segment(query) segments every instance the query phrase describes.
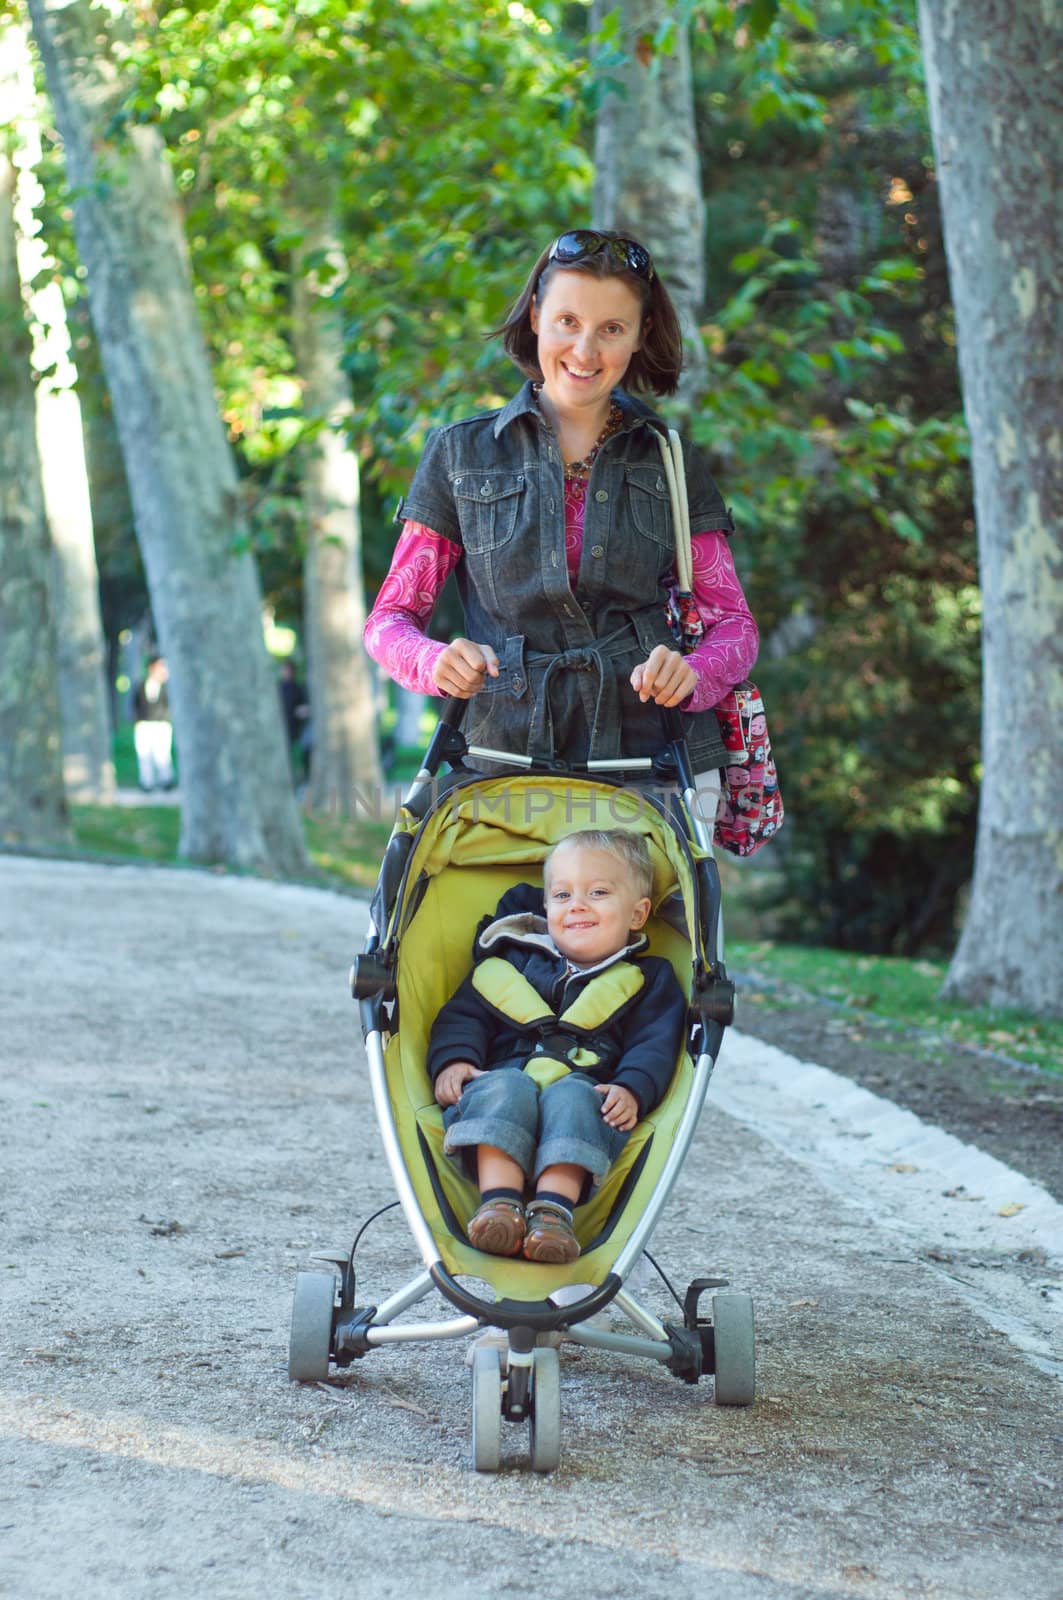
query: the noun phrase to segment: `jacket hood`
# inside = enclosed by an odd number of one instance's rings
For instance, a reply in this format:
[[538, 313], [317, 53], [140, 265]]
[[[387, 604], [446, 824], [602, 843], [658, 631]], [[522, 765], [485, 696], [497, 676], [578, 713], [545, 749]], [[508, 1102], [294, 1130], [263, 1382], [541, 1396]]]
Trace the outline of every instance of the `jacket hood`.
[[[477, 940], [476, 956], [490, 953], [493, 947], [507, 941], [529, 948], [536, 948], [560, 962], [567, 962], [567, 958], [559, 951], [550, 934], [545, 916], [539, 913], [524, 911], [498, 917], [484, 928]], [[644, 951], [649, 942], [645, 932], [633, 931], [625, 947], [591, 967], [575, 969], [587, 973], [597, 972], [617, 961]]]

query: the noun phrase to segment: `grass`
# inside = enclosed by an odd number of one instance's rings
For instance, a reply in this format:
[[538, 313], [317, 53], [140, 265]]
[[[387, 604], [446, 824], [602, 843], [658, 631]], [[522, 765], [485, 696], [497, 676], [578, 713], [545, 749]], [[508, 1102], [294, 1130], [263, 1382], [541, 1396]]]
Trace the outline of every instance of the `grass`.
[[306, 817], [304, 821], [308, 852], [317, 871], [329, 886], [346, 890], [370, 890], [375, 886], [383, 853], [391, 831], [390, 824], [365, 820], [337, 820]]
[[1063, 1076], [1063, 1021], [1035, 1018], [1026, 1012], [992, 1007], [967, 1007], [938, 999], [946, 966], [929, 960], [868, 956], [817, 947], [778, 943], [771, 940], [737, 942], [728, 940], [728, 967], [786, 991], [799, 991], [861, 1015], [871, 1015], [932, 1032], [958, 1044], [971, 1046]]
[[[72, 810], [75, 839], [79, 853], [113, 861], [140, 860], [177, 866], [186, 865], [177, 856], [181, 815], [178, 806], [154, 804], [139, 806], [73, 805]], [[375, 885], [383, 852], [391, 831], [387, 822], [334, 820], [304, 817], [304, 829], [311, 869], [304, 881], [346, 892], [370, 891]]]
[[143, 860], [176, 864], [180, 824], [179, 807], [170, 805], [114, 806], [94, 804], [75, 804], [71, 808], [75, 839], [80, 852], [112, 859]]

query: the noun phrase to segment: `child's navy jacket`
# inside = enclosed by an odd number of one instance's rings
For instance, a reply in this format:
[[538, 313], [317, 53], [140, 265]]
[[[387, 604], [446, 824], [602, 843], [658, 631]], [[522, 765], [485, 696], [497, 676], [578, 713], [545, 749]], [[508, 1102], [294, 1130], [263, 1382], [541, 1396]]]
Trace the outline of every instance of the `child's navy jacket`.
[[[474, 968], [436, 1017], [429, 1044], [427, 1066], [432, 1081], [454, 1060], [468, 1061], [482, 1070], [527, 1066], [537, 1054], [561, 1061], [601, 1083], [617, 1083], [632, 1091], [644, 1116], [660, 1102], [673, 1076], [686, 1019], [687, 1002], [668, 960], [638, 953], [648, 944], [645, 935], [637, 935], [628, 947], [590, 969], [574, 969], [552, 942], [542, 910], [542, 890], [520, 883], [504, 895], [494, 916], [482, 920], [474, 944]], [[517, 970], [546, 1005], [532, 1021], [517, 1014], [503, 970], [496, 964], [491, 982], [492, 957]]]

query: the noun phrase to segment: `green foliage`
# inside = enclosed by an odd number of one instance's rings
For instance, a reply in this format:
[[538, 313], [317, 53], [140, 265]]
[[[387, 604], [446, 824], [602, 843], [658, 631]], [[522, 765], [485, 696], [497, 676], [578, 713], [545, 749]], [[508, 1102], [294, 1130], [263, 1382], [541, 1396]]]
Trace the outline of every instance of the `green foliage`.
[[735, 550], [763, 636], [757, 678], [765, 692], [790, 824], [776, 847], [784, 887], [776, 924], [793, 938], [879, 951], [948, 950], [954, 938], [957, 900], [970, 873], [978, 784], [980, 611], [967, 453], [912, 3], [897, 9], [846, 0], [811, 8], [782, 0], [776, 5], [701, 5], [697, 86], [707, 186], [709, 262], [713, 310], [704, 330], [712, 377], [694, 432], [712, 451], [743, 534]]
[[579, 105], [577, 68], [556, 47], [557, 5], [515, 6], [504, 0], [361, 0], [357, 3], [218, 0], [203, 8], [170, 7], [135, 42], [128, 115], [157, 122], [166, 137], [187, 216], [194, 268], [225, 416], [251, 479], [247, 504], [258, 548], [299, 548], [298, 481], [280, 464], [299, 442], [300, 395], [290, 341], [291, 277], [311, 218], [331, 212], [343, 241], [339, 259], [304, 259], [342, 304], [356, 413], [351, 430], [369, 479], [364, 509], [370, 569], [382, 575], [393, 539], [383, 505], [398, 492], [430, 425], [495, 399], [510, 385], [512, 369], [482, 342], [557, 216], [585, 208], [591, 168], [573, 133]]
[[[972, 856], [979, 731], [979, 606], [967, 450], [912, 0], [682, 0], [674, 15], [692, 26], [697, 123], [706, 191], [709, 301], [704, 333], [711, 380], [692, 430], [710, 451], [741, 530], [735, 553], [763, 634], [760, 666], [791, 823], [772, 850], [784, 881], [776, 918], [796, 937], [870, 950], [947, 949]], [[502, 318], [536, 252], [562, 221], [586, 217], [592, 177], [588, 151], [595, 108], [615, 87], [626, 44], [615, 10], [588, 42], [585, 5], [473, 0], [216, 0], [205, 6], [134, 7], [135, 39], [124, 68], [130, 92], [113, 140], [134, 120], [153, 121], [164, 133], [185, 212], [196, 286], [224, 413], [241, 463], [244, 509], [278, 617], [297, 622], [301, 603], [300, 443], [308, 429], [290, 339], [293, 273], [311, 273], [342, 307], [355, 412], [351, 433], [362, 460], [366, 570], [370, 588], [384, 574], [394, 536], [388, 513], [432, 424], [496, 403], [513, 389], [513, 370], [481, 336]], [[338, 221], [341, 251], [303, 254], [312, 221], [328, 213]], [[668, 27], [638, 47], [668, 51]]]

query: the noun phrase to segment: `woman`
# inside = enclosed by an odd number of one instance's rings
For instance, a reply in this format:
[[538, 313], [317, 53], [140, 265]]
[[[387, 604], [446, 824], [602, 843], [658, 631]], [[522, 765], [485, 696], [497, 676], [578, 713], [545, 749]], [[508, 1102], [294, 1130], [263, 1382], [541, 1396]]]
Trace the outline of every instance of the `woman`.
[[[688, 657], [675, 650], [665, 608], [674, 574], [674, 540], [669, 495], [657, 438], [666, 425], [634, 394], [675, 392], [683, 360], [675, 309], [643, 245], [613, 233], [579, 230], [563, 233], [541, 254], [500, 332], [506, 351], [529, 379], [507, 406], [434, 431], [396, 517], [404, 524], [390, 571], [364, 629], [367, 651], [406, 689], [471, 700], [463, 728], [471, 744], [575, 761], [651, 754], [663, 745], [660, 707], [679, 707], [688, 714], [687, 741], [695, 771], [722, 765], [723, 751], [712, 707], [749, 672], [759, 639], [726, 544], [734, 526], [699, 451], [683, 444], [692, 534], [694, 598], [706, 632]], [[440, 590], [455, 569], [468, 634], [443, 645], [424, 631]]]

